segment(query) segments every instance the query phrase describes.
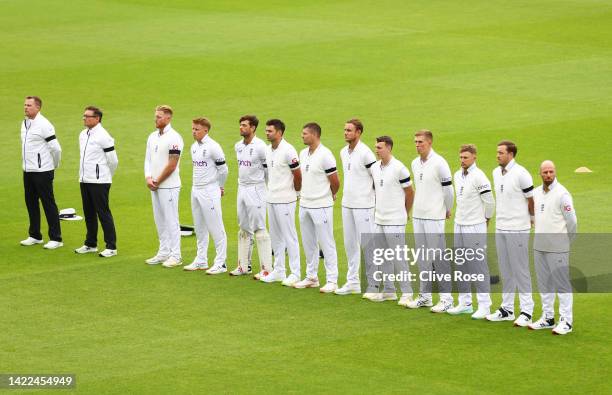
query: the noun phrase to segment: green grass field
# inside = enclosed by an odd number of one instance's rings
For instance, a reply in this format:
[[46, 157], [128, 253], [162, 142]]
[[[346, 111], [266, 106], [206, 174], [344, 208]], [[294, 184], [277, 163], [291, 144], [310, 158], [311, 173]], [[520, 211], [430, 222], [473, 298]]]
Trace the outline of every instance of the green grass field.
[[[423, 126], [435, 131], [435, 148], [457, 169], [459, 144], [471, 142], [479, 145], [479, 165], [488, 173], [495, 167], [495, 144], [503, 138], [514, 139], [520, 148], [517, 159], [537, 178], [537, 165], [546, 158], [556, 161], [559, 179], [573, 194], [581, 232], [609, 233], [612, 229], [610, 154], [612, 147], [612, 3], [605, 1], [311, 1], [303, 3], [275, 1], [99, 1], [77, 2], [0, 0], [2, 55], [0, 66], [0, 129], [4, 154], [0, 187], [0, 373], [76, 373], [79, 393], [192, 393], [225, 392], [400, 393], [525, 393], [529, 392], [610, 393], [611, 358], [610, 321], [612, 296], [604, 294], [575, 294], [573, 334], [563, 337], [513, 328], [510, 324], [475, 322], [466, 317], [434, 316], [427, 311], [408, 311], [393, 304], [366, 303], [358, 297], [340, 297], [258, 283], [246, 278], [213, 277], [143, 264], [158, 248], [149, 193], [144, 184], [143, 161], [146, 137], [153, 129], [154, 106], [169, 103], [175, 110], [174, 126], [190, 145], [190, 119], [203, 114], [213, 121], [212, 135], [224, 148], [231, 170], [222, 207], [230, 246], [228, 264], [234, 267], [237, 224], [235, 209], [237, 171], [232, 146], [238, 139], [238, 117], [255, 112], [262, 121], [277, 116], [287, 123], [286, 139], [301, 149], [300, 130], [305, 121], [317, 120], [323, 127], [323, 142], [339, 156], [344, 121], [356, 115], [365, 122], [364, 140], [371, 145], [376, 135], [389, 134], [396, 139], [395, 155], [406, 164], [415, 156], [411, 133]], [[119, 256], [108, 261], [71, 252], [84, 243], [84, 222], [62, 223], [65, 247], [57, 251], [20, 247], [18, 241], [27, 237], [27, 213], [23, 199], [19, 130], [24, 96], [34, 94], [44, 98], [43, 113], [54, 123], [64, 156], [56, 175], [55, 190], [58, 206], [81, 208], [78, 180], [78, 142], [83, 107], [94, 103], [105, 110], [104, 125], [114, 135], [120, 163], [111, 192], [111, 204], [117, 225]], [[190, 160], [182, 160], [181, 222], [192, 223], [189, 198], [191, 178]], [[346, 271], [339, 203], [334, 214], [342, 283]], [[191, 261], [195, 252], [195, 238], [183, 239], [183, 259]], [[594, 173], [578, 176], [573, 169], [587, 165]]]

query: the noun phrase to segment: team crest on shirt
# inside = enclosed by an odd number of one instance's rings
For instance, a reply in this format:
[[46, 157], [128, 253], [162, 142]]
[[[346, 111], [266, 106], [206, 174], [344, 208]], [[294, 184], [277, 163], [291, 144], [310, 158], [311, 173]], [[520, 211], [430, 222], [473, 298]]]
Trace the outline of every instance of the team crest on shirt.
[[155, 145], [154, 152], [157, 153], [158, 151], [158, 145]]
[[249, 152], [249, 155], [252, 156], [253, 152], [253, 148], [251, 148]]
[[465, 186], [461, 186], [459, 191], [459, 195], [461, 196], [463, 195], [464, 187]]
[[503, 193], [504, 191], [504, 186], [502, 183], [500, 186], [500, 192]]
[[419, 176], [420, 181], [423, 181], [423, 173], [421, 172]]
[[309, 164], [307, 164], [305, 170], [307, 173], [309, 170]]
[[274, 160], [271, 160], [271, 166], [273, 169], [274, 165]]
[[193, 149], [192, 152], [194, 155], [196, 153], [196, 149]]
[[540, 209], [541, 212], [544, 212], [545, 205], [542, 203]]

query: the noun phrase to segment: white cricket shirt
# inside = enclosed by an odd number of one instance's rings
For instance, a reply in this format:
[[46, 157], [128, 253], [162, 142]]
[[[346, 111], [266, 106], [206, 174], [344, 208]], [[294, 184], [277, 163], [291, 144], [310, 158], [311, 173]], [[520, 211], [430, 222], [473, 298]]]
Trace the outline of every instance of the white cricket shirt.
[[294, 187], [293, 171], [301, 166], [300, 165], [297, 152], [293, 146], [284, 139], [282, 139], [276, 149], [273, 149], [271, 144], [266, 147], [266, 163], [268, 167], [267, 203], [290, 203], [297, 201], [297, 194]]
[[[446, 218], [446, 211], [452, 209], [452, 177], [448, 163], [432, 149], [424, 163], [419, 156], [413, 160], [411, 165], [413, 177], [413, 182], [416, 189], [413, 210], [413, 217], [418, 219], [443, 220]], [[450, 201], [451, 207], [447, 207], [445, 200], [448, 196], [449, 191], [444, 188], [449, 187], [451, 196]]]
[[531, 224], [527, 198], [533, 197], [533, 181], [531, 176], [528, 171], [513, 159], [508, 164], [505, 169], [506, 173], [502, 175], [502, 168], [499, 166], [493, 170], [493, 176], [496, 199], [496, 228], [500, 230], [508, 230], [513, 231], [530, 230]]
[[347, 145], [341, 150], [340, 155], [343, 166], [343, 191], [342, 206], [349, 208], [371, 208], [375, 207], [375, 194], [371, 172], [371, 167], [376, 161], [374, 154], [367, 145], [360, 141], [352, 151]]
[[266, 145], [264, 141], [255, 136], [249, 144], [245, 144], [243, 140], [238, 141], [235, 145], [235, 151], [237, 156], [239, 175], [238, 179], [239, 185], [254, 185], [265, 184], [266, 160]]
[[[169, 155], [173, 154], [180, 155], [183, 149], [183, 140], [179, 133], [174, 130], [169, 123], [161, 133], [158, 129], [150, 134], [147, 143], [145, 162], [145, 177], [150, 177], [157, 179], [169, 162]], [[173, 173], [158, 186], [162, 189], [176, 188], [181, 186], [179, 171], [180, 158], [179, 163]]]
[[300, 153], [300, 162], [302, 170], [302, 185], [300, 206], [307, 208], [316, 208], [331, 207], [334, 203], [330, 187], [328, 176], [337, 172], [335, 158], [330, 150], [322, 144], [321, 143], [311, 155], [309, 152], [309, 147], [304, 148]]
[[379, 225], [394, 225], [399, 226], [406, 225], [407, 221], [407, 214], [405, 206], [405, 193], [404, 189], [408, 187], [412, 184], [410, 174], [405, 165], [393, 157], [385, 167], [380, 160], [374, 163], [371, 168], [375, 191], [376, 200], [375, 213], [375, 223]]
[[193, 172], [192, 186], [197, 188], [209, 186], [222, 187], [226, 178], [219, 179], [220, 170], [227, 174], [227, 167], [224, 153], [220, 145], [207, 134], [200, 142], [196, 141], [191, 145], [191, 152]]
[[535, 226], [534, 249], [539, 251], [548, 252], [568, 252], [570, 249], [570, 239], [576, 232], [577, 221], [571, 195], [564, 186], [555, 179], [549, 188], [549, 192], [544, 192], [543, 186], [539, 186], [534, 190]]
[[95, 127], [81, 131], [79, 137], [80, 154], [79, 171], [79, 182], [86, 183], [112, 183], [112, 177], [118, 165], [114, 144], [114, 140], [99, 122]]
[[494, 203], [491, 184], [483, 171], [477, 167], [475, 162], [467, 170], [467, 175], [464, 175], [463, 168], [457, 171], [454, 176], [454, 181], [456, 201], [455, 223], [459, 225], [474, 225], [484, 223], [493, 213]]

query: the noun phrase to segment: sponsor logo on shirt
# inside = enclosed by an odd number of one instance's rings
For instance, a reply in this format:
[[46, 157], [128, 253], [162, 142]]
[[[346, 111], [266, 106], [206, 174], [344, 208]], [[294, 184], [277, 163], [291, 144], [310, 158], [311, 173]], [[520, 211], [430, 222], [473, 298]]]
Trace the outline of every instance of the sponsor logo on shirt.
[[247, 167], [252, 167], [252, 162], [249, 160], [245, 160], [239, 159], [238, 162], [238, 166]]
[[208, 165], [206, 161], [205, 160], [201, 160], [199, 161], [193, 160], [192, 162], [194, 167], [207, 167]]

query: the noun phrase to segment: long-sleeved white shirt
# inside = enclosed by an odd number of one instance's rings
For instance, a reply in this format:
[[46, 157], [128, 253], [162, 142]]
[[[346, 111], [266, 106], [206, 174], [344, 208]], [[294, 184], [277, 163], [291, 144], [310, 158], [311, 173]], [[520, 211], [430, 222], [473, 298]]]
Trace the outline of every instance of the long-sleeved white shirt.
[[207, 134], [200, 142], [196, 141], [192, 144], [191, 149], [193, 172], [193, 187], [197, 189], [209, 186], [213, 186], [217, 188], [224, 187], [228, 173], [228, 168], [226, 162], [224, 153], [220, 145]]
[[61, 158], [61, 147], [56, 137], [53, 125], [39, 112], [33, 119], [25, 118], [21, 124], [22, 158], [22, 167], [24, 172], [42, 172], [54, 170], [59, 166]]
[[574, 238], [577, 232], [577, 220], [571, 195], [564, 186], [555, 179], [548, 189], [548, 191], [544, 191], [543, 185], [538, 187], [533, 191], [535, 218], [535, 226], [534, 249], [545, 252], [568, 252], [570, 243]]
[[114, 140], [111, 136], [99, 122], [97, 125], [90, 129], [84, 129], [79, 136], [80, 155], [79, 168], [79, 181], [83, 183], [112, 183], [112, 178], [118, 165], [118, 160], [114, 144]]

